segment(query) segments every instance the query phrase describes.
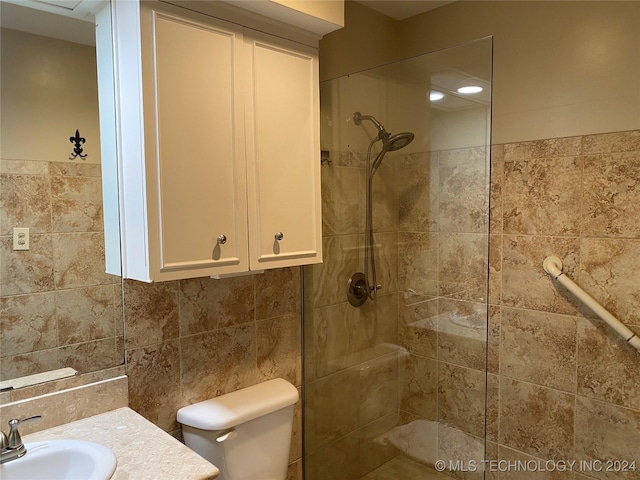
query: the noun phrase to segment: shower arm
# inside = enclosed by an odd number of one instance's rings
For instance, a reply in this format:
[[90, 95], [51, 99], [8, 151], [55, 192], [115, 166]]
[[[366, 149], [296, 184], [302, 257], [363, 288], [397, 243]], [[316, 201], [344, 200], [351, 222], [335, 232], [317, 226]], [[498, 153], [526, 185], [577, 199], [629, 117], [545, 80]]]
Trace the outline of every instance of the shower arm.
[[361, 125], [362, 121], [367, 120], [373, 123], [378, 130], [377, 140], [376, 138], [374, 141], [379, 140], [383, 140], [389, 137], [389, 133], [385, 129], [381, 123], [374, 117], [369, 115], [363, 115], [359, 112], [355, 112], [353, 116], [354, 122], [357, 125]]

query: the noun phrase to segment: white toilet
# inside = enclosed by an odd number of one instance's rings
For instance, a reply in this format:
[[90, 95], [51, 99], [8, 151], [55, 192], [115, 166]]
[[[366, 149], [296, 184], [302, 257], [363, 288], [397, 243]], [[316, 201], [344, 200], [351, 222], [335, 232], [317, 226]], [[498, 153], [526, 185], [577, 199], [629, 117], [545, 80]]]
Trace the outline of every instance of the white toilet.
[[218, 480], [285, 480], [287, 473], [289, 452], [293, 422], [294, 405], [299, 397], [295, 387], [283, 379], [275, 379], [211, 399], [181, 408], [177, 413], [177, 420], [181, 423], [185, 444], [190, 448], [215, 465], [221, 472]]

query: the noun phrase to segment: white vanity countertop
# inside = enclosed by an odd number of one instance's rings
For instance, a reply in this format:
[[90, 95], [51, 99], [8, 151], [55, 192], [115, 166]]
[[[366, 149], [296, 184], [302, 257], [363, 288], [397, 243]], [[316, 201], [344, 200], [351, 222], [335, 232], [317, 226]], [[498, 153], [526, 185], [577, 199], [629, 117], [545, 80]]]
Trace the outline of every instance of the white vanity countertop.
[[110, 448], [117, 457], [117, 467], [111, 480], [176, 480], [204, 480], [216, 478], [220, 472], [214, 465], [204, 459], [177, 440], [129, 408], [125, 407], [105, 413], [31, 434], [23, 436], [23, 443], [61, 439], [76, 439], [96, 442]]

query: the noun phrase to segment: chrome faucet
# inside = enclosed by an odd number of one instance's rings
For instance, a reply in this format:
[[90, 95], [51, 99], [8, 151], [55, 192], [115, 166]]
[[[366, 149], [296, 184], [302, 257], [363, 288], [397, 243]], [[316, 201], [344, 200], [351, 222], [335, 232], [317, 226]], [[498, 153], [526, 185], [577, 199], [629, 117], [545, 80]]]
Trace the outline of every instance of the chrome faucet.
[[11, 419], [8, 423], [10, 428], [8, 436], [1, 432], [0, 433], [0, 464], [8, 462], [24, 456], [27, 452], [27, 451], [22, 441], [18, 428], [23, 423], [38, 420], [43, 418], [39, 415], [34, 416], [23, 419]]

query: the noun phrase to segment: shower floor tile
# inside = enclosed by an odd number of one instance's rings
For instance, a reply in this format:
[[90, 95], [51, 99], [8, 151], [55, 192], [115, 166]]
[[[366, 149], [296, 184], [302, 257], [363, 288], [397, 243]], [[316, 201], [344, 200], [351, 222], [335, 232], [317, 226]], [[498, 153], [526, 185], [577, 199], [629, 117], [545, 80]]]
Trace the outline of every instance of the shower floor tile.
[[400, 455], [379, 467], [375, 470], [360, 478], [360, 480], [448, 480], [453, 478], [445, 474], [437, 472], [431, 467], [417, 462], [403, 455]]

